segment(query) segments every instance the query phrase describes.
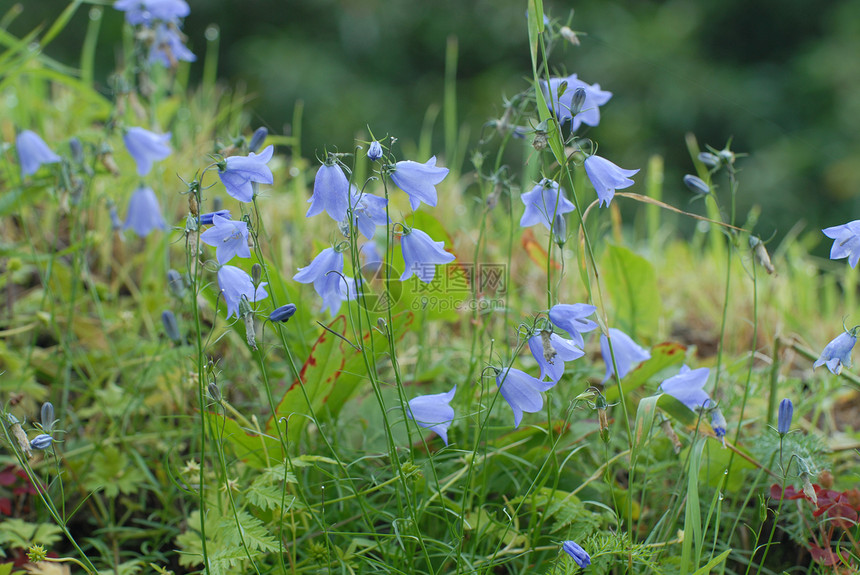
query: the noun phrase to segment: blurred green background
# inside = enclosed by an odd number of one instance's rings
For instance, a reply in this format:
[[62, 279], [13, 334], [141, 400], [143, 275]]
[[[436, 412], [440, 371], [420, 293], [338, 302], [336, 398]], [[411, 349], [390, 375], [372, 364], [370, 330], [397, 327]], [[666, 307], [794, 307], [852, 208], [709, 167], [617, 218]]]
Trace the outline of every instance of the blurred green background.
[[[666, 198], [684, 209], [691, 195], [681, 185], [681, 175], [694, 171], [684, 143], [684, 133], [694, 132], [700, 143], [722, 147], [731, 136], [733, 150], [750, 154], [742, 166], [738, 212], [741, 221], [753, 203], [763, 207], [758, 234], [782, 236], [800, 220], [808, 230], [840, 224], [860, 216], [860, 0], [812, 3], [799, 0], [739, 0], [606, 2], [602, 0], [583, 0], [576, 2], [545, 2], [550, 17], [566, 23], [575, 7], [572, 29], [584, 32], [581, 48], [567, 46], [553, 54], [553, 66], [615, 93], [602, 112], [602, 124], [588, 134], [600, 143], [601, 153], [625, 168], [644, 167], [650, 154], [666, 156]], [[524, 2], [441, 0], [245, 0], [189, 0], [192, 11], [184, 27], [198, 60], [192, 67], [192, 79], [201, 77], [207, 27], [215, 23], [220, 31], [219, 74], [225, 81], [247, 85], [255, 125], [266, 125], [274, 134], [286, 132], [297, 100], [304, 102], [303, 153], [309, 157], [326, 146], [346, 149], [369, 125], [376, 135], [397, 135], [404, 143], [417, 140], [429, 109], [443, 102], [446, 45], [452, 37], [458, 44], [458, 116], [474, 145], [485, 122], [501, 114], [503, 98], [523, 90], [530, 72]], [[119, 48], [123, 15], [107, 5], [100, 35], [99, 74], [103, 89]], [[76, 65], [90, 4], [83, 4], [68, 30], [47, 50], [48, 56]], [[69, 4], [64, 0], [29, 1], [9, 29], [18, 36], [52, 19]], [[441, 119], [433, 128], [434, 150], [443, 150]], [[826, 254], [829, 246], [822, 237], [816, 252]], [[631, 191], [644, 191], [641, 179]]]

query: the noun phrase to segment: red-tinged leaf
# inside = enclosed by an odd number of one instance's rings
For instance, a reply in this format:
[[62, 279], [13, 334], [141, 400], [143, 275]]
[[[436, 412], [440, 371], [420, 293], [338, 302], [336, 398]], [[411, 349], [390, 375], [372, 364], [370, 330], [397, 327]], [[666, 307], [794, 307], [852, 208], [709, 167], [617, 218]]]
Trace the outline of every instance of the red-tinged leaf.
[[[545, 270], [547, 265], [547, 251], [544, 245], [539, 242], [531, 228], [527, 228], [522, 234], [521, 245], [528, 255], [540, 268]], [[557, 270], [561, 270], [561, 264], [553, 258], [550, 263], [553, 269]]]

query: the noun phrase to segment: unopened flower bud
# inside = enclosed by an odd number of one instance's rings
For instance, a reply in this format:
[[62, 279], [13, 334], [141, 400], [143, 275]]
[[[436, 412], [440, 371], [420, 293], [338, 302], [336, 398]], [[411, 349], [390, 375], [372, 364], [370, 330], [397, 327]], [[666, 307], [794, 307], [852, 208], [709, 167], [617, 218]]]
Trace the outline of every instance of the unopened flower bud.
[[31, 449], [38, 450], [42, 450], [47, 449], [51, 445], [53, 441], [53, 437], [48, 434], [38, 434], [30, 443]]
[[69, 145], [73, 162], [80, 165], [84, 162], [84, 158], [83, 147], [80, 141], [77, 137], [72, 137], [69, 141]]
[[382, 157], [383, 151], [381, 145], [378, 141], [374, 140], [370, 144], [367, 154], [368, 160], [375, 161]]
[[586, 92], [584, 88], [578, 87], [574, 92], [570, 109], [571, 116], [575, 116], [581, 112], [586, 99]]
[[270, 321], [275, 322], [286, 322], [295, 314], [297, 310], [297, 306], [291, 303], [280, 307], [276, 309], [271, 313], [269, 317]]
[[222, 398], [220, 390], [218, 386], [215, 382], [208, 383], [207, 389], [210, 396], [216, 402], [220, 403]]
[[705, 165], [709, 167], [717, 167], [720, 163], [720, 158], [717, 156], [709, 152], [702, 152], [697, 155], [699, 161]]
[[29, 440], [21, 425], [19, 420], [13, 415], [10, 413], [7, 415], [10, 426], [10, 431], [15, 438], [22, 453], [28, 458], [32, 458], [32, 453]]
[[787, 434], [790, 430], [793, 414], [793, 404], [791, 400], [786, 398], [780, 402], [778, 414], [778, 427], [777, 425], [778, 432], [781, 436]]
[[553, 234], [555, 243], [560, 247], [564, 246], [567, 240], [567, 235], [566, 220], [563, 214], [560, 213], [555, 216], [553, 224]]
[[567, 26], [563, 26], [560, 30], [561, 36], [575, 46], [579, 46], [580, 44], [577, 33], [575, 32]]
[[558, 85], [557, 90], [557, 97], [560, 98], [564, 95], [569, 85], [567, 80], [564, 80]]
[[766, 248], [761, 240], [754, 236], [750, 236], [749, 240], [750, 246], [754, 251], [756, 259], [765, 269], [768, 274], [773, 274], [775, 270]]
[[688, 174], [683, 177], [684, 183], [689, 190], [697, 194], [706, 195], [710, 193], [710, 186], [700, 178], [693, 175]]
[[253, 350], [257, 350], [256, 341], [256, 335], [254, 317], [254, 312], [247, 298], [243, 295], [239, 302], [239, 316], [244, 320], [246, 331], [246, 339], [248, 344]]
[[608, 405], [604, 396], [599, 391], [597, 397], [595, 400], [595, 407], [598, 413], [598, 420], [601, 439], [606, 443], [608, 443], [610, 439], [610, 431], [608, 419], [606, 412]]
[[41, 408], [41, 422], [42, 428], [45, 433], [51, 433], [52, 428], [54, 423], [54, 415], [55, 417], [54, 406], [49, 402], [44, 402]]
[[254, 263], [251, 270], [251, 277], [253, 282], [255, 286], [259, 284], [261, 280], [262, 276], [262, 270], [263, 272], [262, 266], [258, 263]]
[[180, 344], [182, 341], [182, 337], [179, 329], [177, 320], [173, 312], [169, 310], [162, 311], [162, 321], [165, 332], [169, 339], [175, 343]]
[[199, 225], [213, 225], [215, 215], [229, 219], [232, 219], [231, 211], [224, 209], [202, 214], [199, 218]]
[[168, 288], [172, 295], [178, 299], [184, 298], [185, 294], [185, 286], [183, 278], [177, 270], [173, 269], [168, 269], [167, 276]]
[[264, 127], [259, 127], [254, 132], [248, 145], [248, 151], [255, 153], [260, 149], [265, 140], [268, 135], [268, 130]]

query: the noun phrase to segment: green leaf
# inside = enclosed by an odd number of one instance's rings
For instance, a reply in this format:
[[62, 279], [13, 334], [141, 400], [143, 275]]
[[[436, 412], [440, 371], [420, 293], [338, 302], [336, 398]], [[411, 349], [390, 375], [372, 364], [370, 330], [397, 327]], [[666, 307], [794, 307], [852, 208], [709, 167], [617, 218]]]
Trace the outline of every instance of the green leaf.
[[54, 524], [42, 523], [31, 523], [15, 518], [8, 518], [0, 523], [0, 542], [10, 547], [26, 549], [33, 545], [41, 545], [47, 548], [51, 547], [61, 539], [62, 529]]
[[282, 457], [282, 451], [280, 442], [277, 438], [242, 427], [234, 420], [215, 413], [207, 413], [210, 425], [214, 427], [221, 438], [232, 445], [236, 456], [250, 465], [257, 468], [265, 468], [270, 466], [273, 459], [279, 461]]
[[604, 280], [603, 284], [609, 295], [617, 314], [611, 323], [619, 327], [635, 340], [642, 334], [650, 335], [657, 332], [662, 308], [654, 266], [647, 260], [624, 247], [615, 245], [609, 245], [603, 259], [602, 265]]
[[96, 453], [89, 467], [90, 470], [83, 481], [84, 486], [91, 491], [103, 490], [104, 494], [110, 497], [116, 497], [119, 493], [128, 494], [135, 493], [145, 480], [145, 475], [136, 467], [131, 465], [126, 453], [120, 451], [117, 447], [110, 445], [102, 448], [100, 452]]
[[219, 523], [214, 538], [227, 544], [241, 547], [243, 544], [252, 551], [259, 551], [270, 552], [277, 551], [279, 547], [277, 540], [269, 534], [268, 530], [261, 520], [245, 511], [239, 511], [235, 517], [231, 516], [223, 517]]
[[631, 459], [635, 467], [639, 452], [650, 435], [658, 405], [660, 395], [643, 398], [639, 403], [636, 415], [633, 432], [633, 444], [631, 454]]
[[719, 555], [715, 557], [705, 565], [695, 571], [692, 575], [707, 575], [711, 573], [714, 567], [722, 563], [726, 560], [732, 549], [727, 549]]

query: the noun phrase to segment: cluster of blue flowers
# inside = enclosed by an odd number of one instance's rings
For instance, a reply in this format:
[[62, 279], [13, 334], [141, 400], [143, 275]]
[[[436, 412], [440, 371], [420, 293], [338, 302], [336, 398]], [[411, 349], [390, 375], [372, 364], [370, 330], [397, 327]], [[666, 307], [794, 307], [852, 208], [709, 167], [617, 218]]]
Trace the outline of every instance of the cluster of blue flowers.
[[185, 0], [117, 0], [114, 5], [115, 9], [125, 12], [126, 22], [138, 28], [138, 36], [148, 47], [148, 59], [150, 63], [159, 63], [168, 68], [175, 68], [179, 61], [195, 61], [196, 57], [185, 45], [185, 36], [181, 33], [182, 19], [191, 12]]

